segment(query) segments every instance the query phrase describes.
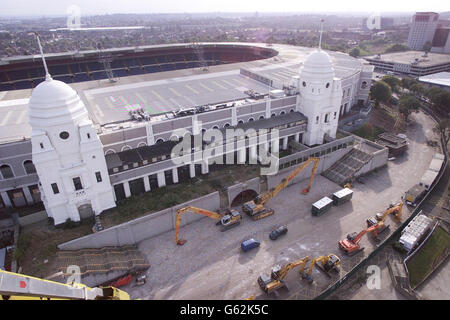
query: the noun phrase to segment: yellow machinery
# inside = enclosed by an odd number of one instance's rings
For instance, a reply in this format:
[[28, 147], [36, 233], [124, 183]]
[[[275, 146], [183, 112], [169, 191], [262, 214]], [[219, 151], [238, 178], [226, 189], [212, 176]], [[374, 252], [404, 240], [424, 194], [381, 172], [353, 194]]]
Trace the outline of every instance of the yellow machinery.
[[300, 272], [302, 273], [307, 263], [311, 259], [307, 255], [306, 257], [293, 262], [288, 263], [282, 267], [279, 265], [274, 266], [271, 271], [271, 276], [264, 274], [258, 278], [258, 283], [262, 290], [268, 294], [272, 293], [276, 290], [285, 286], [283, 279], [288, 275], [289, 271], [298, 266], [300, 266]]
[[337, 269], [340, 264], [340, 259], [337, 255], [331, 254], [327, 256], [320, 256], [313, 259], [307, 272], [304, 272], [300, 271], [301, 276], [308, 281], [309, 284], [312, 284], [313, 282], [312, 276], [311, 276], [313, 268], [315, 265], [319, 267], [319, 269], [323, 271], [329, 276], [329, 272], [332, 270], [337, 270]]
[[378, 240], [377, 235], [386, 230], [386, 229], [390, 226], [385, 224], [385, 219], [386, 221], [387, 216], [392, 214], [397, 222], [401, 222], [402, 212], [403, 202], [400, 202], [394, 205], [391, 204], [388, 209], [381, 213], [377, 213], [375, 218], [373, 218], [367, 219], [367, 226], [370, 227], [374, 226], [378, 226], [377, 232], [373, 233], [375, 241], [376, 240]]
[[79, 283], [69, 284], [65, 284], [37, 278], [15, 273], [0, 270], [0, 300], [130, 300], [130, 296], [126, 292], [113, 287], [101, 287], [91, 288]]
[[178, 245], [183, 245], [187, 240], [183, 239], [179, 239], [179, 231], [181, 220], [182, 215], [187, 212], [189, 212], [204, 215], [217, 221], [216, 225], [221, 225], [222, 231], [228, 230], [232, 227], [237, 226], [241, 222], [242, 218], [241, 214], [235, 210], [229, 210], [222, 214], [203, 209], [197, 208], [192, 206], [188, 206], [177, 210], [176, 216], [175, 231], [175, 243]]
[[320, 159], [312, 157], [306, 161], [299, 166], [290, 174], [285, 178], [277, 185], [273, 188], [262, 195], [259, 195], [253, 200], [245, 203], [242, 208], [244, 212], [251, 216], [253, 220], [258, 220], [271, 215], [274, 214], [274, 210], [264, 206], [266, 202], [267, 202], [281, 191], [286, 188], [289, 183], [301, 172], [311, 163], [314, 162], [314, 166], [312, 170], [312, 173], [310, 178], [308, 187], [302, 190], [302, 194], [307, 194], [311, 188]]

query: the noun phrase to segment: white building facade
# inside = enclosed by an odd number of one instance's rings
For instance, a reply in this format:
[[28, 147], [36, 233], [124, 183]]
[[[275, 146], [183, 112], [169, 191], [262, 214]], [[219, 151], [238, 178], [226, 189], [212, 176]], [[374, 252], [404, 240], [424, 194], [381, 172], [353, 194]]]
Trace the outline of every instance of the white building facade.
[[29, 104], [29, 121], [32, 128], [31, 140], [32, 148], [32, 159], [39, 177], [39, 186], [41, 197], [49, 217], [53, 219], [55, 224], [60, 224], [70, 220], [75, 222], [80, 221], [81, 217], [100, 213], [105, 210], [115, 206], [114, 199], [101, 143], [83, 102], [72, 88], [66, 84], [48, 77], [47, 80], [38, 85], [33, 92]]

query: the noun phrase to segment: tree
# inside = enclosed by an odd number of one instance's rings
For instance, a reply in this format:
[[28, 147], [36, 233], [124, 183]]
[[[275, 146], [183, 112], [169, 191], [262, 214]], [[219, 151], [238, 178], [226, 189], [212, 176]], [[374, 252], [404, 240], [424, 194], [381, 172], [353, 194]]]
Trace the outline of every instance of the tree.
[[401, 44], [394, 44], [386, 48], [385, 53], [399, 52], [411, 50], [408, 46]]
[[433, 109], [437, 112], [443, 112], [447, 114], [448, 114], [449, 110], [450, 100], [450, 93], [445, 90], [438, 88], [432, 88], [426, 92], [427, 97], [429, 98], [432, 103], [433, 107]]
[[417, 95], [423, 95], [425, 93], [425, 89], [422, 85], [418, 83], [415, 83], [411, 85], [409, 89], [410, 91]]
[[437, 131], [438, 131], [443, 135], [444, 139], [445, 145], [447, 145], [450, 139], [450, 119], [442, 119], [436, 126]]
[[409, 94], [405, 95], [403, 95], [399, 100], [399, 112], [404, 116], [405, 120], [406, 121], [407, 121], [409, 116], [412, 112], [412, 111], [416, 111], [420, 109], [421, 104], [419, 100], [414, 96]]
[[428, 41], [424, 44], [423, 49], [424, 51], [428, 53], [428, 51], [429, 53], [432, 47], [432, 43], [429, 41]]
[[359, 56], [360, 56], [360, 49], [358, 47], [354, 47], [349, 53], [349, 55], [355, 58]]
[[401, 84], [401, 83], [400, 79], [396, 77], [391, 75], [387, 75], [382, 78], [382, 81], [386, 82], [391, 88], [392, 91], [394, 92], [398, 92], [398, 89]]
[[371, 87], [370, 91], [370, 95], [372, 99], [376, 101], [376, 106], [378, 106], [380, 102], [387, 102], [391, 99], [392, 95], [392, 91], [390, 86], [385, 82], [381, 80], [379, 81], [378, 81]]

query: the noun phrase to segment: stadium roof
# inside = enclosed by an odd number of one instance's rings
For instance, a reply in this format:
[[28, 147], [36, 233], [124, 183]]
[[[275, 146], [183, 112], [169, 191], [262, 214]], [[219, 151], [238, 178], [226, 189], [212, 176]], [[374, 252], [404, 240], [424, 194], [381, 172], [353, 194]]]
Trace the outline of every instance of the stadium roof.
[[[87, 107], [90, 117], [96, 124], [101, 126], [113, 123], [130, 120], [129, 110], [142, 108], [152, 115], [165, 113], [183, 108], [211, 104], [216, 104], [249, 98], [245, 91], [251, 89], [260, 93], [267, 94], [271, 88], [262, 83], [240, 74], [240, 69], [244, 68], [253, 72], [265, 74], [269, 77], [277, 77], [280, 82], [288, 84], [291, 76], [297, 74], [305, 58], [315, 49], [274, 44], [271, 48], [278, 51], [279, 55], [267, 59], [211, 66], [206, 73], [200, 68], [182, 69], [178, 70], [123, 77], [113, 84], [107, 80], [95, 80], [68, 84], [76, 90]], [[0, 92], [0, 143], [23, 140], [30, 137], [31, 129], [28, 123], [27, 103], [32, 91], [31, 89], [25, 89], [6, 92]], [[345, 78], [351, 76], [363, 68], [362, 62], [345, 54], [336, 52], [329, 52], [338, 78]], [[242, 43], [228, 43], [228, 45], [243, 45], [263, 47], [267, 44]], [[159, 48], [164, 47], [171, 48], [181, 45], [177, 44], [154, 46]]]

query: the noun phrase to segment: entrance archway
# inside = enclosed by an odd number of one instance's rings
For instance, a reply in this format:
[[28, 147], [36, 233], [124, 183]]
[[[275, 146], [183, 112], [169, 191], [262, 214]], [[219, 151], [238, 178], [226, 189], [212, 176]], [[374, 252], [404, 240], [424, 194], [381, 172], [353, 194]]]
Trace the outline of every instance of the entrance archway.
[[90, 203], [88, 203], [86, 204], [81, 205], [78, 207], [78, 211], [81, 219], [84, 219], [95, 215], [94, 214], [92, 207]]
[[239, 193], [233, 200], [231, 204], [231, 208], [232, 207], [238, 206], [244, 203], [254, 199], [258, 194], [256, 191], [249, 189], [248, 189]]

